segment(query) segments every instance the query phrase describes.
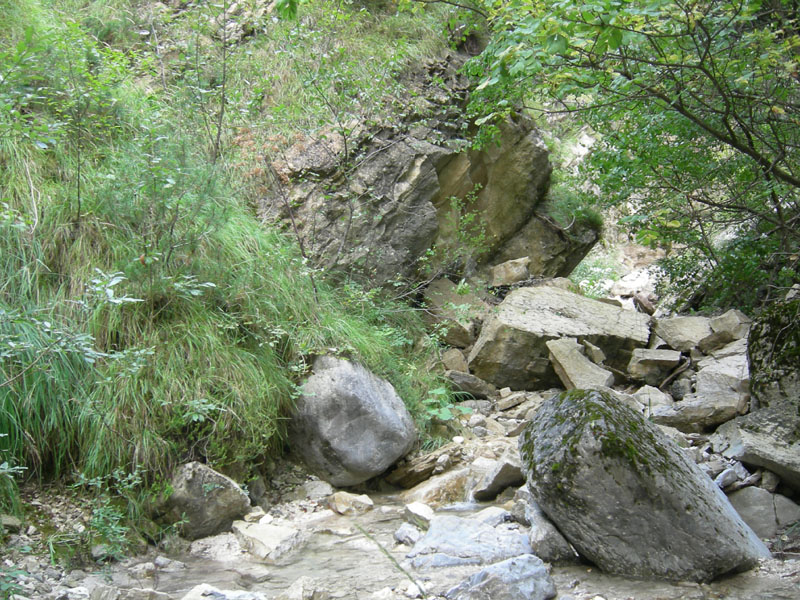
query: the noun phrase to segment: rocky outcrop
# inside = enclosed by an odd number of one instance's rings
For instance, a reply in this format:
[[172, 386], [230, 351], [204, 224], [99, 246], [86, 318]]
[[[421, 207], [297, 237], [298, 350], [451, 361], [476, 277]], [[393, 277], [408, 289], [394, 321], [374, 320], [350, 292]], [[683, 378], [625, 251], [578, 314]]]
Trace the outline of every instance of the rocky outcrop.
[[231, 479], [198, 462], [191, 462], [178, 467], [171, 481], [172, 491], [165, 504], [166, 517], [172, 522], [179, 523], [181, 535], [187, 539], [192, 540], [229, 530], [234, 520], [242, 517], [250, 507], [250, 501], [246, 493]]
[[537, 502], [579, 552], [606, 572], [638, 577], [707, 581], [727, 573], [752, 567], [760, 557], [770, 556], [767, 549], [731, 507], [721, 490], [658, 429], [608, 394], [576, 390], [555, 396], [543, 404], [519, 441], [523, 467], [527, 471], [530, 491]]
[[359, 365], [326, 355], [314, 361], [312, 375], [304, 382], [302, 395], [298, 398], [290, 426], [290, 447], [322, 478], [337, 486], [355, 485], [381, 473], [409, 451], [416, 439], [414, 424], [403, 402], [389, 383], [375, 376]]
[[558, 385], [559, 380], [550, 362], [547, 342], [564, 337], [573, 337], [580, 341], [587, 341], [600, 348], [608, 358], [607, 364], [622, 370], [628, 363], [633, 349], [647, 345], [650, 333], [648, 316], [600, 302], [555, 287], [541, 286], [516, 289], [510, 293], [485, 323], [468, 359], [473, 374], [498, 386], [524, 390], [542, 389]]
[[460, 127], [467, 82], [455, 73], [465, 57], [451, 56], [446, 62], [428, 64], [430, 76], [446, 81], [446, 92], [438, 85], [421, 84], [414, 91], [424, 108], [405, 122], [370, 131], [355, 122], [339, 128], [329, 127], [289, 149], [281, 159], [272, 163], [273, 181], [260, 209], [264, 219], [288, 223], [293, 220], [302, 243], [317, 265], [358, 274], [375, 283], [416, 276], [424, 259], [426, 267], [462, 269], [469, 262], [478, 266], [529, 257], [531, 276], [566, 276], [597, 240], [596, 231], [573, 228], [568, 232], [535, 211], [547, 192], [551, 168], [547, 150], [531, 119], [516, 115], [501, 125], [496, 141], [472, 150]]

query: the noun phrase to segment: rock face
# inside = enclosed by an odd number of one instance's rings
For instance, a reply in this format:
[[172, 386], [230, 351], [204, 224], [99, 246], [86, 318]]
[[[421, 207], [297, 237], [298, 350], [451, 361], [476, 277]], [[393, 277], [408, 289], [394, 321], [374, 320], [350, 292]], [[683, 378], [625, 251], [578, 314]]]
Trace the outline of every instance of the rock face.
[[[414, 90], [416, 99], [409, 102], [412, 114], [406, 122], [370, 131], [356, 123], [349, 124], [347, 139], [331, 127], [289, 149], [283, 159], [272, 164], [276, 176], [261, 205], [263, 218], [285, 222], [293, 218], [306, 249], [319, 266], [341, 269], [378, 283], [417, 275], [420, 260], [435, 246], [434, 267], [470, 260], [501, 262], [530, 256], [530, 275], [567, 275], [597, 240], [595, 230], [565, 233], [561, 228], [535, 213], [548, 188], [551, 167], [546, 147], [529, 118], [512, 117], [499, 128], [498, 144], [490, 143], [480, 150], [469, 149], [460, 129], [468, 82], [456, 73], [465, 57], [451, 56], [448, 63], [428, 65], [430, 79], [445, 80], [446, 93], [439, 85], [423, 84]], [[500, 252], [502, 259], [491, 258]]]
[[796, 407], [800, 405], [800, 299], [771, 307], [753, 324], [748, 341], [748, 354], [750, 362], [751, 384], [751, 392], [756, 401], [756, 407], [790, 404]]
[[768, 550], [736, 513], [719, 488], [658, 429], [608, 394], [575, 390], [554, 396], [544, 403], [519, 439], [523, 467], [528, 475], [528, 484], [533, 497], [580, 554], [592, 561], [606, 572], [644, 578], [707, 581], [727, 573], [752, 567], [760, 557], [770, 556]]
[[748, 340], [748, 355], [750, 363], [750, 389], [754, 411], [721, 426], [712, 439], [715, 448], [726, 456], [746, 463], [765, 467], [779, 475], [781, 479], [796, 490], [800, 490], [800, 299], [774, 306], [765, 312], [753, 323]]
[[172, 481], [173, 492], [166, 501], [167, 514], [171, 521], [185, 521], [180, 527], [182, 537], [192, 540], [216, 534], [228, 530], [235, 519], [241, 518], [250, 507], [250, 502], [246, 493], [231, 479], [198, 462], [190, 462], [179, 467], [174, 474]]
[[573, 337], [580, 341], [587, 341], [600, 348], [608, 358], [609, 365], [622, 370], [628, 365], [632, 349], [646, 345], [649, 338], [649, 318], [645, 315], [593, 300], [555, 287], [542, 286], [517, 289], [510, 293], [486, 322], [469, 356], [470, 369], [477, 376], [499, 387], [510, 387], [514, 389], [542, 389], [557, 386], [560, 382], [550, 363], [546, 342], [564, 337]]
[[314, 362], [312, 375], [304, 383], [302, 396], [298, 399], [290, 427], [290, 441], [292, 449], [322, 478], [337, 486], [355, 485], [381, 473], [409, 451], [417, 437], [410, 414], [390, 383], [375, 376], [359, 365], [325, 355]]

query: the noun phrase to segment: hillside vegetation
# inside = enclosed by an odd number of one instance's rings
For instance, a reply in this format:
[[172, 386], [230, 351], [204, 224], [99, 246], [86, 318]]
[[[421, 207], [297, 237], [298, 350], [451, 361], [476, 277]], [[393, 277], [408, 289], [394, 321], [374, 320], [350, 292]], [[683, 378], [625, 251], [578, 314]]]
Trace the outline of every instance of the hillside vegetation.
[[129, 499], [131, 512], [176, 462], [199, 458], [247, 480], [265, 459], [283, 449], [285, 416], [312, 357], [323, 352], [355, 358], [394, 384], [424, 430], [438, 404], [450, 401], [426, 366], [436, 347], [414, 312], [352, 284], [332, 286], [305, 261], [290, 234], [258, 222], [254, 208], [268, 162], [300, 132], [394, 110], [399, 74], [445, 48], [443, 9], [412, 14], [326, 1], [307, 2], [300, 20], [280, 20], [268, 13], [229, 11], [229, 3], [54, 0], [25, 0], [0, 3], [0, 254], [0, 510], [18, 507], [13, 476], [89, 483]]

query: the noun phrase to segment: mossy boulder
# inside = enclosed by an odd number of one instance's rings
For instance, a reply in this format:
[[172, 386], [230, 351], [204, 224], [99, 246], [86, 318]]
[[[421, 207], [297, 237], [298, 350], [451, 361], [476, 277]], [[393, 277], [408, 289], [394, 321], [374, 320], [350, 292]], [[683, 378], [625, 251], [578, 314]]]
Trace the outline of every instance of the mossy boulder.
[[601, 391], [572, 390], [552, 397], [544, 403], [518, 440], [522, 461], [532, 496], [580, 554], [608, 573], [637, 577], [676, 580], [708, 581], [725, 574], [751, 568], [759, 558], [769, 556], [768, 550], [736, 513], [721, 490], [668, 438], [654, 425], [613, 397]]

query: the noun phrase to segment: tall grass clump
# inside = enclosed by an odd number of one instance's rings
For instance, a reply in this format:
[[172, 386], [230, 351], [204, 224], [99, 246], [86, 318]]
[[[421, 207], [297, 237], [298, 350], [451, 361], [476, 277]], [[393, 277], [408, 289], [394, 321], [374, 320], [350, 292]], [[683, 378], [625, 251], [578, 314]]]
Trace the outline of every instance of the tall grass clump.
[[[356, 360], [392, 382], [422, 423], [427, 389], [442, 385], [424, 366], [435, 347], [425, 340], [422, 322], [404, 306], [380, 301], [354, 284], [336, 288], [304, 261], [292, 237], [260, 223], [241, 187], [242, 168], [223, 151], [211, 158], [202, 113], [220, 102], [241, 107], [250, 91], [236, 91], [256, 67], [238, 54], [230, 58], [228, 98], [212, 79], [202, 80], [205, 92], [187, 87], [192, 73], [165, 73], [158, 91], [144, 83], [159, 75], [156, 59], [145, 57], [131, 32], [139, 20], [137, 2], [69, 2], [75, 21], [69, 24], [43, 0], [25, 0], [26, 13], [0, 3], [0, 17], [16, 24], [24, 34], [0, 34], [0, 242], [0, 433], [0, 506], [14, 504], [16, 467], [26, 467], [26, 477], [89, 479], [108, 482], [135, 480], [116, 491], [129, 501], [168, 474], [175, 463], [195, 459], [244, 475], [283, 449], [287, 415], [315, 356], [328, 352]], [[374, 17], [346, 6], [349, 16], [329, 28], [351, 27], [354, 33], [376, 25]], [[375, 38], [362, 43], [358, 61], [366, 63], [370, 48], [386, 63], [390, 54]], [[430, 34], [418, 48], [408, 36], [403, 56], [422, 55], [424, 44], [434, 45]], [[124, 9], [109, 31], [101, 23], [111, 4]], [[397, 17], [391, 32], [415, 31], [412, 20]], [[237, 109], [230, 120], [217, 120], [226, 131], [247, 113]], [[181, 23], [161, 24], [161, 34], [180, 31]], [[344, 95], [339, 106], [354, 110], [357, 99]], [[194, 104], [198, 93], [217, 98], [209, 104]], [[241, 47], [260, 53], [259, 41], [241, 43]], [[318, 8], [310, 22], [324, 17]], [[301, 25], [279, 24], [288, 31]], [[371, 76], [367, 69], [353, 80]]]

